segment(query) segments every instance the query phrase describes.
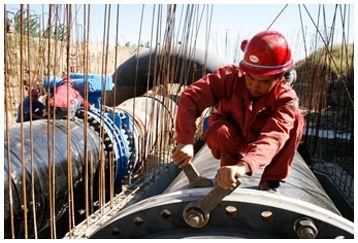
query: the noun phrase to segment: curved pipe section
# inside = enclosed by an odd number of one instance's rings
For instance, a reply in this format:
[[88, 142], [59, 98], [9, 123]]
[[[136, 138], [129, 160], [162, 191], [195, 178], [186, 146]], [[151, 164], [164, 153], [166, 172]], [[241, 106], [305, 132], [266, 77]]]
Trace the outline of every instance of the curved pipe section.
[[[144, 95], [147, 90], [154, 87], [158, 76], [164, 72], [167, 77], [171, 77], [170, 83], [185, 83], [189, 84], [197, 80], [203, 76], [205, 68], [205, 73], [209, 73], [214, 71], [225, 64], [215, 56], [198, 49], [192, 50], [190, 54], [182, 48], [178, 47], [171, 50], [171, 54], [166, 57], [167, 58], [166, 63], [170, 64], [172, 68], [165, 67], [161, 64], [164, 57], [163, 53], [147, 50], [142, 51], [134, 55], [121, 64], [113, 75], [113, 79], [115, 83], [117, 92], [115, 104], [119, 104], [128, 99], [139, 96]], [[167, 70], [171, 70], [169, 74]]]

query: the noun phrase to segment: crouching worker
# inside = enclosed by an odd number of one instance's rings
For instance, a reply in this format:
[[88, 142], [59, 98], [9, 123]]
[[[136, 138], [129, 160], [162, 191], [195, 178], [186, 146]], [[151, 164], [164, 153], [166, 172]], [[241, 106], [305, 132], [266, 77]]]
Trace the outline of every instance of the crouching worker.
[[264, 168], [258, 188], [262, 190], [276, 191], [280, 185], [290, 173], [292, 161], [302, 135], [304, 124], [304, 119], [298, 108], [298, 98], [295, 92], [285, 79], [285, 72], [293, 66], [290, 47], [283, 35], [275, 31], [265, 31], [257, 34], [251, 40], [242, 42], [241, 48], [244, 52], [244, 56], [238, 66], [234, 65], [225, 66], [195, 82], [185, 89], [180, 98], [176, 122], [176, 137], [177, 145], [172, 156], [174, 163], [182, 168], [188, 164], [194, 156], [193, 148], [195, 128], [195, 120], [206, 107], [216, 106], [218, 111], [209, 118], [209, 126], [205, 134], [204, 138], [214, 157], [221, 160], [221, 165], [215, 178], [219, 186], [225, 189], [233, 189], [236, 185], [236, 178], [245, 175], [251, 175], [257, 172], [260, 168]]
[[[57, 119], [66, 119], [69, 109], [70, 119], [73, 120], [76, 112], [81, 106], [81, 105], [85, 106], [89, 109], [92, 109], [89, 103], [84, 101], [83, 97], [81, 95], [77, 90], [73, 88], [73, 82], [71, 78], [65, 75], [62, 80], [62, 84], [55, 89], [54, 94], [50, 99], [49, 97], [49, 103], [52, 114], [55, 109], [55, 114]], [[68, 97], [68, 102], [66, 101]]]
[[23, 122], [40, 119], [43, 117], [45, 106], [42, 102], [39, 101], [39, 90], [35, 88], [33, 89], [29, 91], [29, 95], [23, 100], [22, 107], [22, 109], [20, 104], [18, 108], [17, 118], [16, 122], [19, 123], [21, 122], [21, 113], [23, 109]]

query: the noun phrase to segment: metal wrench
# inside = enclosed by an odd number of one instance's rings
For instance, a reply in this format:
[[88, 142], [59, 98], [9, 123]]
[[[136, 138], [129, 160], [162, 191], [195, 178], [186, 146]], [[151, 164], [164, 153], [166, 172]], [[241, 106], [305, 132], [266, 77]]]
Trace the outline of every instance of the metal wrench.
[[210, 212], [228, 195], [233, 191], [240, 185], [240, 181], [237, 181], [237, 186], [232, 190], [220, 188], [217, 184], [202, 200], [195, 202], [191, 202], [184, 208], [183, 213], [183, 218], [186, 223], [190, 226], [194, 228], [201, 228], [205, 226], [208, 222], [210, 217]]
[[205, 177], [201, 177], [199, 173], [190, 161], [189, 164], [184, 167], [183, 170], [189, 180], [189, 188], [211, 187], [213, 186], [213, 184], [211, 180]]

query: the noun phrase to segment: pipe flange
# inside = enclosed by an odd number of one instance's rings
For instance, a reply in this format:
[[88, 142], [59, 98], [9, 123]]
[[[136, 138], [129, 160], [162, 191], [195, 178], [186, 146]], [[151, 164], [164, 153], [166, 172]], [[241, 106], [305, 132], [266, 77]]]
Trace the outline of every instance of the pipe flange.
[[129, 129], [127, 125], [123, 124], [122, 128], [120, 129], [123, 129], [125, 135], [128, 142], [128, 147], [130, 151], [130, 156], [128, 162], [127, 169], [128, 167], [128, 174], [131, 174], [133, 171], [135, 164], [135, 160], [136, 162], [135, 156], [136, 150], [134, 141], [133, 134], [130, 129]]
[[[95, 130], [98, 135], [100, 135], [101, 126], [102, 126], [103, 136], [104, 151], [107, 152], [113, 151], [113, 143], [109, 136], [109, 135], [103, 125], [97, 120], [95, 116], [93, 116], [89, 111], [88, 114], [88, 124]], [[79, 118], [83, 120], [84, 118], [84, 110], [81, 110], [75, 114]]]

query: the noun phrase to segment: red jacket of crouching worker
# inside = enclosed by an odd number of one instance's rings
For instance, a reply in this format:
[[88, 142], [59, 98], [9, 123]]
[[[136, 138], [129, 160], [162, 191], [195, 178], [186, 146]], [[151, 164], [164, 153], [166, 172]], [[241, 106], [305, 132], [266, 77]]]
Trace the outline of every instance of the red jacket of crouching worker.
[[[66, 84], [61, 84], [63, 85], [58, 86], [55, 91], [56, 94], [55, 97], [52, 97], [50, 103], [53, 106], [63, 108], [68, 108], [73, 106], [77, 98], [79, 104], [83, 104], [83, 98], [78, 91], [74, 89], [71, 85], [68, 86], [68, 90]], [[69, 94], [69, 105], [67, 102], [67, 91]]]
[[[218, 117], [223, 117], [233, 121], [235, 127], [239, 131], [241, 140], [241, 145], [237, 148], [243, 156], [240, 160], [246, 162], [251, 169], [251, 173], [255, 173], [259, 168], [266, 166], [276, 159], [277, 168], [273, 167], [273, 171], [269, 172], [266, 179], [276, 179], [283, 180], [289, 173], [294, 154], [302, 135], [304, 121], [303, 117], [298, 108], [298, 98], [295, 92], [289, 84], [283, 78], [267, 93], [259, 97], [254, 102], [245, 84], [245, 76], [237, 66], [230, 65], [219, 69], [212, 73], [207, 75], [190, 85], [181, 95], [178, 110], [176, 121], [176, 139], [177, 143], [188, 144], [194, 144], [194, 135], [196, 127], [195, 123], [196, 119], [205, 108], [217, 105], [217, 113], [212, 116], [209, 120], [209, 126]], [[294, 137], [293, 142], [286, 146], [290, 137]], [[283, 146], [286, 151], [282, 154], [278, 155]], [[282, 172], [279, 173], [280, 167], [285, 167]]]

